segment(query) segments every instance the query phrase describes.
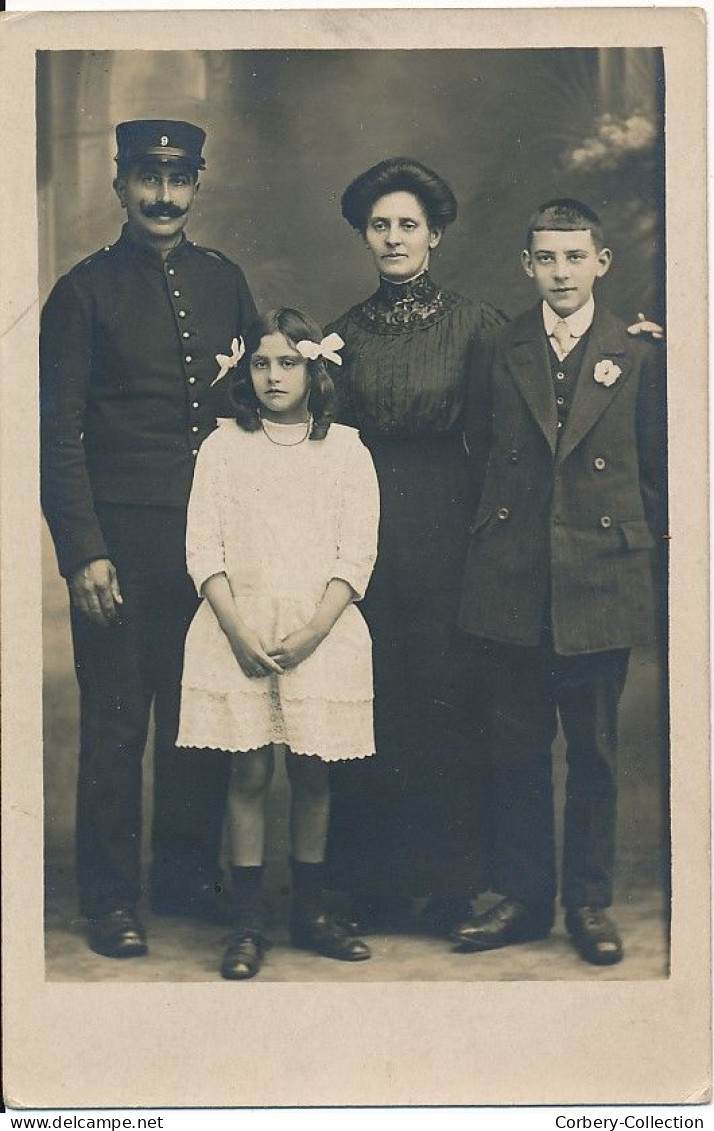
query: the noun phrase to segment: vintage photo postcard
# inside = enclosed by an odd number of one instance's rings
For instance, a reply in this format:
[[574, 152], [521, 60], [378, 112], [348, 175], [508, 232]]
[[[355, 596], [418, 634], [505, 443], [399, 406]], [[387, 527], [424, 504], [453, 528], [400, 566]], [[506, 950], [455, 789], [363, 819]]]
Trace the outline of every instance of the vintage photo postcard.
[[0, 94], [7, 143], [2, 178], [2, 654], [4, 1047], [7, 1103], [17, 1107], [704, 1103], [710, 1095], [710, 954], [705, 22], [699, 9], [471, 10], [8, 14], [0, 23]]

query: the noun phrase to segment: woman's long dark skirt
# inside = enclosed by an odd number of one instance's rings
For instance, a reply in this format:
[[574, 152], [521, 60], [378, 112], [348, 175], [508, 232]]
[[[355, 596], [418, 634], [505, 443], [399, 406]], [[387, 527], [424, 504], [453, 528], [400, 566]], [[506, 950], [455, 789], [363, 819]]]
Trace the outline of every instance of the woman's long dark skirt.
[[457, 632], [456, 625], [469, 523], [474, 512], [468, 485], [465, 454], [460, 436], [435, 439], [365, 439], [372, 453], [380, 482], [381, 513], [378, 561], [362, 609], [373, 638], [376, 754], [372, 759], [332, 766], [332, 809], [327, 851], [329, 886], [363, 899], [385, 901], [406, 895], [452, 898], [486, 889], [486, 823], [484, 750], [488, 701], [475, 645]]

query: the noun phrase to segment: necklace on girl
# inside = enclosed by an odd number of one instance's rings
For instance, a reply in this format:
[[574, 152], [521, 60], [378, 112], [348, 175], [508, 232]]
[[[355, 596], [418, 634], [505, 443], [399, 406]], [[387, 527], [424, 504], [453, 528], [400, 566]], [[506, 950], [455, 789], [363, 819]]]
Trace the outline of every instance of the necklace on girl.
[[[261, 415], [260, 422], [261, 428], [268, 440], [272, 443], [277, 446], [289, 447], [296, 446], [304, 442], [310, 434], [313, 422], [313, 418], [310, 414], [307, 421], [305, 433], [299, 439], [287, 442], [276, 439], [277, 432], [275, 435], [271, 435], [269, 430], [266, 426], [266, 422]], [[281, 429], [295, 428], [295, 425], [284, 425], [278, 424], [274, 427]]]

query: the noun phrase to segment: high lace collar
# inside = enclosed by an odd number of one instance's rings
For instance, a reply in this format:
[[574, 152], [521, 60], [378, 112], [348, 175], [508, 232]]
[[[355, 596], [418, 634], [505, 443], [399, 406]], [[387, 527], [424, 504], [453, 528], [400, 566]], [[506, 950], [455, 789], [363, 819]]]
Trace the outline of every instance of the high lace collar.
[[356, 308], [357, 318], [377, 333], [396, 334], [431, 325], [449, 313], [459, 301], [459, 296], [442, 288], [433, 281], [426, 270], [415, 278], [404, 282], [395, 282], [381, 277], [378, 291]]

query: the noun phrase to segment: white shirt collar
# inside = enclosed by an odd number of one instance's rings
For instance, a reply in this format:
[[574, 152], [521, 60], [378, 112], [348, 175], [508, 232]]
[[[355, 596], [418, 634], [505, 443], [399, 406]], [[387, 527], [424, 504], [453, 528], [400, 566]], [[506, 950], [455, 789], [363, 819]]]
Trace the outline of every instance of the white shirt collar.
[[542, 306], [542, 314], [545, 331], [547, 336], [552, 336], [555, 325], [562, 320], [566, 323], [573, 338], [579, 338], [583, 336], [592, 324], [595, 308], [594, 297], [591, 295], [587, 303], [577, 311], [563, 319], [554, 311], [544, 299]]

